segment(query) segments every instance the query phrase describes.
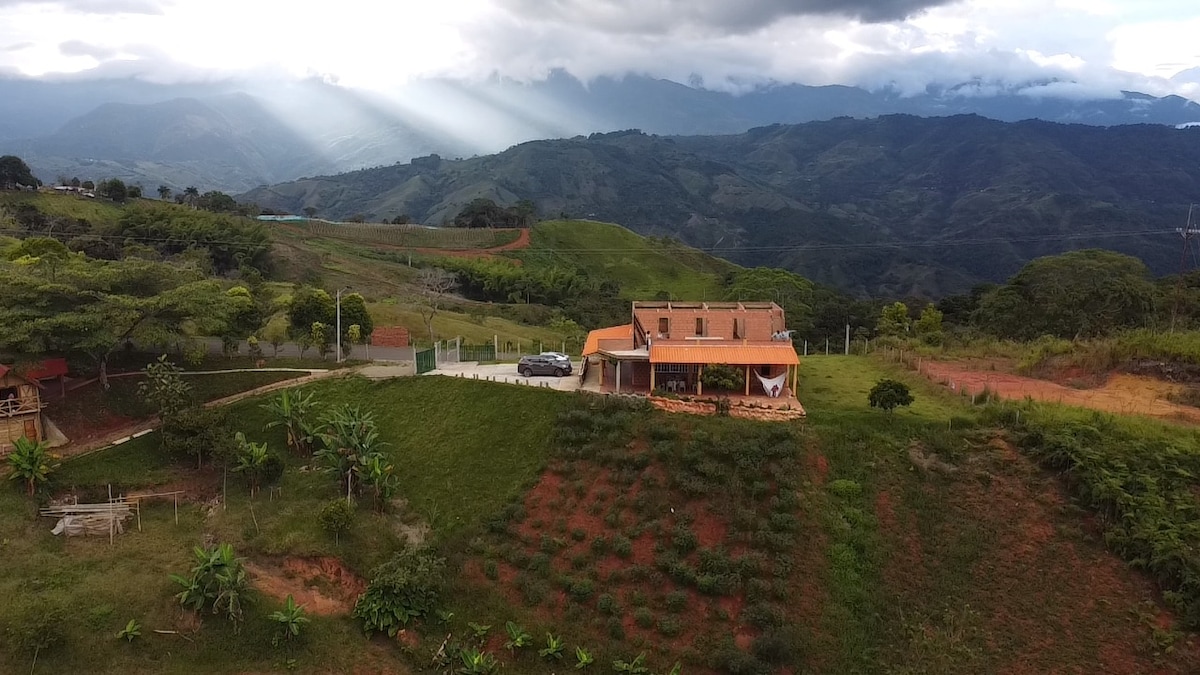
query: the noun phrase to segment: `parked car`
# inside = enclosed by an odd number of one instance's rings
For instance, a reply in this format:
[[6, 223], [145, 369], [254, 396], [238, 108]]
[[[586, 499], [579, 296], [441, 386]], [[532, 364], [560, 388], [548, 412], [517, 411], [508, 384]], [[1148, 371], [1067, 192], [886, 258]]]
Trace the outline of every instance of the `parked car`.
[[566, 354], [561, 352], [547, 351], [549, 352], [542, 352], [540, 356], [551, 358], [556, 360], [565, 361], [570, 361], [570, 357]]
[[570, 374], [573, 370], [570, 362], [541, 355], [537, 356], [526, 356], [521, 358], [518, 364], [518, 373], [526, 377], [530, 377], [534, 375], [552, 375], [560, 377]]

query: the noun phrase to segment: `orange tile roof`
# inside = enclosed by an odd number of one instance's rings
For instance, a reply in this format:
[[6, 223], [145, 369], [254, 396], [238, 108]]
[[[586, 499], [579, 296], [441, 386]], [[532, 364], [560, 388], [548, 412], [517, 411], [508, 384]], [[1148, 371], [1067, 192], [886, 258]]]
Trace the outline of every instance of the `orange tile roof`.
[[669, 345], [652, 344], [650, 351], [650, 363], [752, 365], [799, 365], [799, 359], [790, 341], [771, 344], [724, 344]]
[[586, 357], [596, 353], [600, 350], [600, 344], [602, 340], [626, 339], [630, 341], [629, 348], [632, 348], [633, 328], [632, 324], [604, 328], [590, 331], [587, 337], [583, 351], [582, 356]]

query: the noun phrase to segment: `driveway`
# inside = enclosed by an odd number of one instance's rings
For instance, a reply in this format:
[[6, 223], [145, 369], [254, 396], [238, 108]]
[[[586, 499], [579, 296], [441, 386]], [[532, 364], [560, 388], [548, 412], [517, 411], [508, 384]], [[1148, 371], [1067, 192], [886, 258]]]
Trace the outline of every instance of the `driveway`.
[[519, 374], [515, 363], [482, 365], [475, 362], [446, 363], [427, 374], [483, 380], [550, 388], [561, 391], [575, 391], [580, 389], [579, 370], [581, 363], [572, 362], [573, 373], [560, 378], [551, 375], [524, 377]]

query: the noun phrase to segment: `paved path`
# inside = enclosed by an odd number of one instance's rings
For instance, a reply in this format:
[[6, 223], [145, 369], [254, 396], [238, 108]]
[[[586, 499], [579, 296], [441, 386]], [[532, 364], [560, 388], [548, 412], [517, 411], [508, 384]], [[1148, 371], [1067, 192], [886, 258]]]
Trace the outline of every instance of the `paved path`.
[[[120, 444], [149, 433], [159, 426], [159, 419], [154, 417], [114, 431], [102, 437], [83, 443], [66, 445], [56, 449], [57, 454], [64, 459], [85, 455]], [[273, 383], [226, 397], [204, 403], [203, 407], [208, 408], [224, 406], [252, 397], [288, 388], [301, 386], [319, 380], [337, 376], [346, 376], [357, 371], [354, 368], [333, 370], [315, 369], [308, 371], [309, 375]], [[227, 372], [279, 372], [284, 369], [266, 369], [239, 370]], [[215, 373], [227, 371], [211, 371]]]
[[524, 377], [517, 373], [517, 364], [494, 364], [482, 365], [475, 362], [445, 363], [436, 370], [430, 372], [429, 375], [439, 375], [508, 383], [550, 388], [561, 391], [576, 391], [581, 387], [578, 373], [579, 364], [573, 363], [573, 373], [560, 378], [551, 375], [543, 376]]

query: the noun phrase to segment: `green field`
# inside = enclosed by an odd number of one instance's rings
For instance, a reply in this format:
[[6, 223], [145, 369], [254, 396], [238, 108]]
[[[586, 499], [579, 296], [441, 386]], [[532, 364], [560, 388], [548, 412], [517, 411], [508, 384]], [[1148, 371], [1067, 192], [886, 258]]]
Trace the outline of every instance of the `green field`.
[[723, 300], [723, 276], [737, 270], [737, 266], [671, 240], [644, 237], [618, 225], [593, 221], [542, 221], [533, 228], [530, 248], [513, 254], [528, 265], [545, 265], [562, 264], [581, 269], [596, 278], [609, 278], [620, 281], [623, 296], [630, 299], [653, 299], [663, 292], [678, 300]]
[[368, 223], [335, 223], [316, 220], [300, 223], [289, 223], [288, 226], [297, 228], [311, 236], [368, 243], [383, 244], [396, 247], [462, 250], [491, 248], [516, 241], [519, 231], [513, 230], [454, 228], [435, 228], [418, 225], [399, 225]]
[[[222, 474], [163, 456], [155, 434], [66, 464], [55, 480], [55, 495], [69, 491], [89, 499], [158, 485], [190, 491], [176, 526], [170, 501], [145, 507], [141, 532], [126, 532], [111, 549], [106, 538], [58, 540], [16, 486], [0, 491], [0, 591], [17, 600], [0, 606], [0, 626], [14, 631], [37, 612], [61, 618], [63, 641], [39, 654], [37, 671], [262, 672], [293, 666], [305, 673], [360, 669], [404, 672], [424, 666], [449, 632], [469, 643], [470, 623], [491, 625], [494, 637], [510, 619], [526, 627], [539, 642], [549, 630], [599, 656], [590, 672], [606, 672], [608, 661], [645, 651], [657, 673], [681, 659], [685, 672], [759, 672], [767, 664], [797, 672], [970, 673], [983, 672], [1186, 672], [1195, 655], [1182, 628], [1165, 612], [1147, 582], [1104, 548], [1103, 540], [1062, 497], [1060, 485], [1002, 441], [1007, 408], [978, 407], [913, 378], [916, 405], [888, 414], [867, 407], [865, 393], [880, 376], [911, 377], [859, 356], [806, 358], [799, 395], [810, 416], [803, 423], [771, 424], [590, 406], [593, 399], [533, 388], [433, 377], [374, 382], [353, 378], [312, 385], [325, 407], [347, 402], [375, 412], [400, 480], [400, 500], [382, 517], [362, 505], [352, 531], [337, 544], [316, 525], [314, 513], [338, 493], [332, 477], [302, 469], [310, 460], [291, 456], [277, 490], [250, 500], [243, 482], [230, 475], [225, 507], [204, 505], [222, 492]], [[261, 596], [236, 636], [219, 617], [206, 617], [195, 634], [174, 606], [167, 574], [186, 568], [188, 549], [208, 534], [260, 565], [332, 555], [363, 577], [425, 523], [429, 542], [451, 560], [444, 606], [452, 618], [419, 623], [409, 647], [364, 638], [347, 616], [318, 616], [302, 646], [290, 653], [271, 647], [266, 616], [280, 601]], [[232, 406], [232, 417], [250, 437], [282, 450], [281, 431], [263, 432], [267, 414], [249, 400]], [[495, 637], [487, 645], [513, 672], [543, 672], [533, 652], [510, 658]], [[11, 643], [0, 651], [0, 670], [26, 670], [31, 658]], [[148, 629], [132, 646], [116, 640], [114, 633], [132, 617]], [[634, 544], [630, 558], [614, 552], [623, 537]], [[794, 488], [794, 499], [773, 491], [774, 480]], [[149, 629], [182, 630], [189, 636], [154, 634]], [[757, 451], [779, 459], [758, 465]], [[744, 572], [722, 578], [731, 563]]]

